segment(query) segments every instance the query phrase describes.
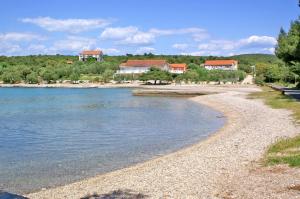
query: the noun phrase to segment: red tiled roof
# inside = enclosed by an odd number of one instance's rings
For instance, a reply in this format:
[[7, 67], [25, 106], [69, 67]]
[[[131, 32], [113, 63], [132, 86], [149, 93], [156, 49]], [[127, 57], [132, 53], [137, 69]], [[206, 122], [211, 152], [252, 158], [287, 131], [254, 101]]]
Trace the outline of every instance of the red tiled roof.
[[102, 51], [100, 50], [87, 50], [83, 51], [79, 54], [84, 55], [98, 55], [102, 54]]
[[170, 64], [170, 67], [173, 69], [179, 69], [186, 70], [187, 66], [185, 63], [181, 63], [177, 64]]
[[166, 64], [167, 64], [166, 60], [127, 60], [127, 62], [121, 64], [121, 66], [139, 67], [145, 67], [162, 66]]
[[235, 60], [206, 60], [204, 65], [213, 66], [218, 66], [229, 65], [236, 64], [239, 62]]

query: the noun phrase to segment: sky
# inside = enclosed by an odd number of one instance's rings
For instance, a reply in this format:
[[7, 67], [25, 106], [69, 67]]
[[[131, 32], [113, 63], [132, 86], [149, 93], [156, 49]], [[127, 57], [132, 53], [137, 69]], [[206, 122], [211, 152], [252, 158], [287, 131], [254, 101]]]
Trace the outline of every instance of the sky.
[[0, 15], [0, 55], [12, 56], [38, 54], [53, 54], [76, 55], [83, 50], [92, 49], [101, 49], [105, 54], [112, 55], [139, 54], [147, 53], [177, 55], [192, 55], [205, 56], [209, 55], [222, 56], [250, 53], [262, 53], [273, 54], [277, 36], [281, 27], [288, 31], [291, 20], [297, 19], [300, 13], [297, 0], [150, 0], [86, 0], [82, 1], [74, 0], [10, 0], [1, 2]]

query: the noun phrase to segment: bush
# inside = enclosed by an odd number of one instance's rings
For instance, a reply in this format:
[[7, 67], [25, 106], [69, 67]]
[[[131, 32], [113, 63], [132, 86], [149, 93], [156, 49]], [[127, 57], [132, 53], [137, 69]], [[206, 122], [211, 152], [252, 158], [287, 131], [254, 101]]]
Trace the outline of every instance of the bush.
[[47, 81], [47, 83], [55, 82], [58, 78], [58, 76], [54, 71], [46, 70], [42, 75], [43, 80]]
[[14, 84], [15, 83], [19, 83], [21, 80], [21, 75], [19, 73], [15, 72], [7, 71], [9, 72], [4, 72], [2, 76], [2, 79], [4, 83]]
[[80, 76], [78, 73], [74, 73], [74, 72], [70, 75], [70, 79], [73, 83], [79, 80]]
[[31, 73], [26, 76], [26, 82], [30, 84], [35, 84], [39, 82], [38, 79], [38, 75], [34, 72]]
[[167, 82], [172, 81], [172, 77], [171, 73], [167, 72], [168, 71], [163, 71], [157, 68], [153, 68], [155, 67], [149, 69], [151, 70], [146, 73], [143, 73], [139, 78], [139, 80], [144, 81], [148, 81], [153, 80], [155, 85], [159, 80], [159, 83], [162, 83], [162, 81], [166, 81]]
[[95, 79], [94, 77], [92, 81], [96, 83], [99, 83], [100, 82], [100, 78], [99, 77], [95, 77]]
[[265, 77], [263, 75], [259, 75], [255, 77], [255, 84], [262, 86], [265, 84]]

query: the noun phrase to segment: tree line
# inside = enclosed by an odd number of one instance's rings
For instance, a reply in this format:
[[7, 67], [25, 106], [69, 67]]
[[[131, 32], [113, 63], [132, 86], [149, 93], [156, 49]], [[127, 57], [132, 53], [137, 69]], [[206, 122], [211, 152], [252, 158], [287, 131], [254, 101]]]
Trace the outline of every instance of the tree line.
[[[181, 75], [163, 74], [158, 75], [161, 79], [171, 81], [199, 82], [202, 81], [230, 81], [234, 82], [242, 79], [242, 72], [251, 73], [251, 69], [250, 66], [256, 64], [258, 59], [260, 62], [264, 72], [269, 65], [280, 61], [273, 55], [254, 54], [250, 55], [241, 55], [233, 57], [222, 57], [208, 56], [204, 57], [196, 56], [172, 55], [154, 55], [150, 53], [149, 54], [139, 55], [133, 55], [129, 54], [122, 56], [104, 56], [104, 62], [96, 62], [93, 58], [85, 62], [78, 61], [78, 56], [50, 55], [14, 56], [12, 57], [0, 56], [0, 80], [6, 83], [18, 83], [22, 82], [31, 84], [42, 83], [53, 83], [66, 81], [77, 82], [88, 80], [90, 82], [108, 82], [112, 80], [118, 81], [139, 79], [138, 76], [128, 75], [120, 76], [114, 75], [121, 63], [125, 62], [129, 59], [164, 59], [169, 63], [184, 63], [188, 64], [188, 71], [184, 74]], [[235, 59], [239, 61], [239, 65], [240, 71], [236, 72], [207, 71], [201, 66], [207, 59], [211, 60], [216, 59]], [[142, 76], [140, 80], [145, 80], [153, 74], [151, 74]]]
[[116, 75], [115, 80], [120, 82], [125, 81], [129, 81], [138, 80], [143, 81], [146, 83], [150, 82], [154, 84], [163, 84], [172, 82], [179, 83], [198, 83], [203, 82], [210, 83], [208, 82], [227, 83], [227, 82], [236, 83], [242, 81], [246, 76], [246, 72], [239, 70], [235, 71], [231, 70], [208, 70], [193, 63], [188, 64], [188, 69], [185, 73], [179, 74], [173, 74], [167, 71], [164, 71], [157, 68], [153, 67], [146, 73], [139, 75]]
[[[294, 75], [294, 80], [295, 78], [297, 82], [298, 81], [300, 73], [300, 17], [296, 20], [291, 22], [290, 28], [288, 32], [286, 32], [282, 27], [281, 29], [278, 38], [278, 43], [276, 47], [275, 53], [277, 57], [281, 59], [285, 68], [290, 71], [290, 73]], [[297, 86], [299, 87], [299, 83]]]
[[[277, 40], [277, 44], [275, 48], [275, 55], [280, 59], [273, 63], [258, 63], [256, 69], [257, 67], [256, 75], [257, 73], [256, 79], [256, 83], [260, 84], [276, 82], [277, 83], [289, 84], [291, 83], [296, 84], [297, 87], [300, 87], [299, 81], [300, 73], [300, 18], [299, 18], [291, 22], [289, 30], [287, 32], [282, 28], [280, 29], [279, 34]], [[299, 5], [300, 7], [300, 0]]]

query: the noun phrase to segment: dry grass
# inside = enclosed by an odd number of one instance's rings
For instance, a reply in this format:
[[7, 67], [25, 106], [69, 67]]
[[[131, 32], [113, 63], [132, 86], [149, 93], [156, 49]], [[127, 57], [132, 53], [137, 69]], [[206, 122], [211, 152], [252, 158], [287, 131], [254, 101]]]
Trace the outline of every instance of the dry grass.
[[[267, 165], [284, 164], [288, 164], [289, 166], [296, 167], [300, 167], [300, 135], [293, 138], [282, 139], [270, 146], [265, 156], [265, 160], [264, 160]], [[250, 94], [248, 98], [255, 99], [264, 99], [265, 103], [273, 108], [282, 109], [287, 109], [292, 111], [296, 122], [299, 123], [300, 121], [300, 102], [288, 96], [283, 95], [279, 92], [267, 87], [262, 88], [263, 91]]]
[[287, 109], [292, 111], [294, 117], [297, 122], [300, 122], [300, 104], [298, 101], [291, 97], [290, 96], [282, 95], [281, 92], [275, 90], [268, 87], [262, 87], [263, 92], [256, 92], [249, 95], [249, 98], [254, 99], [263, 99], [267, 105], [271, 106], [272, 108], [281, 109]]

